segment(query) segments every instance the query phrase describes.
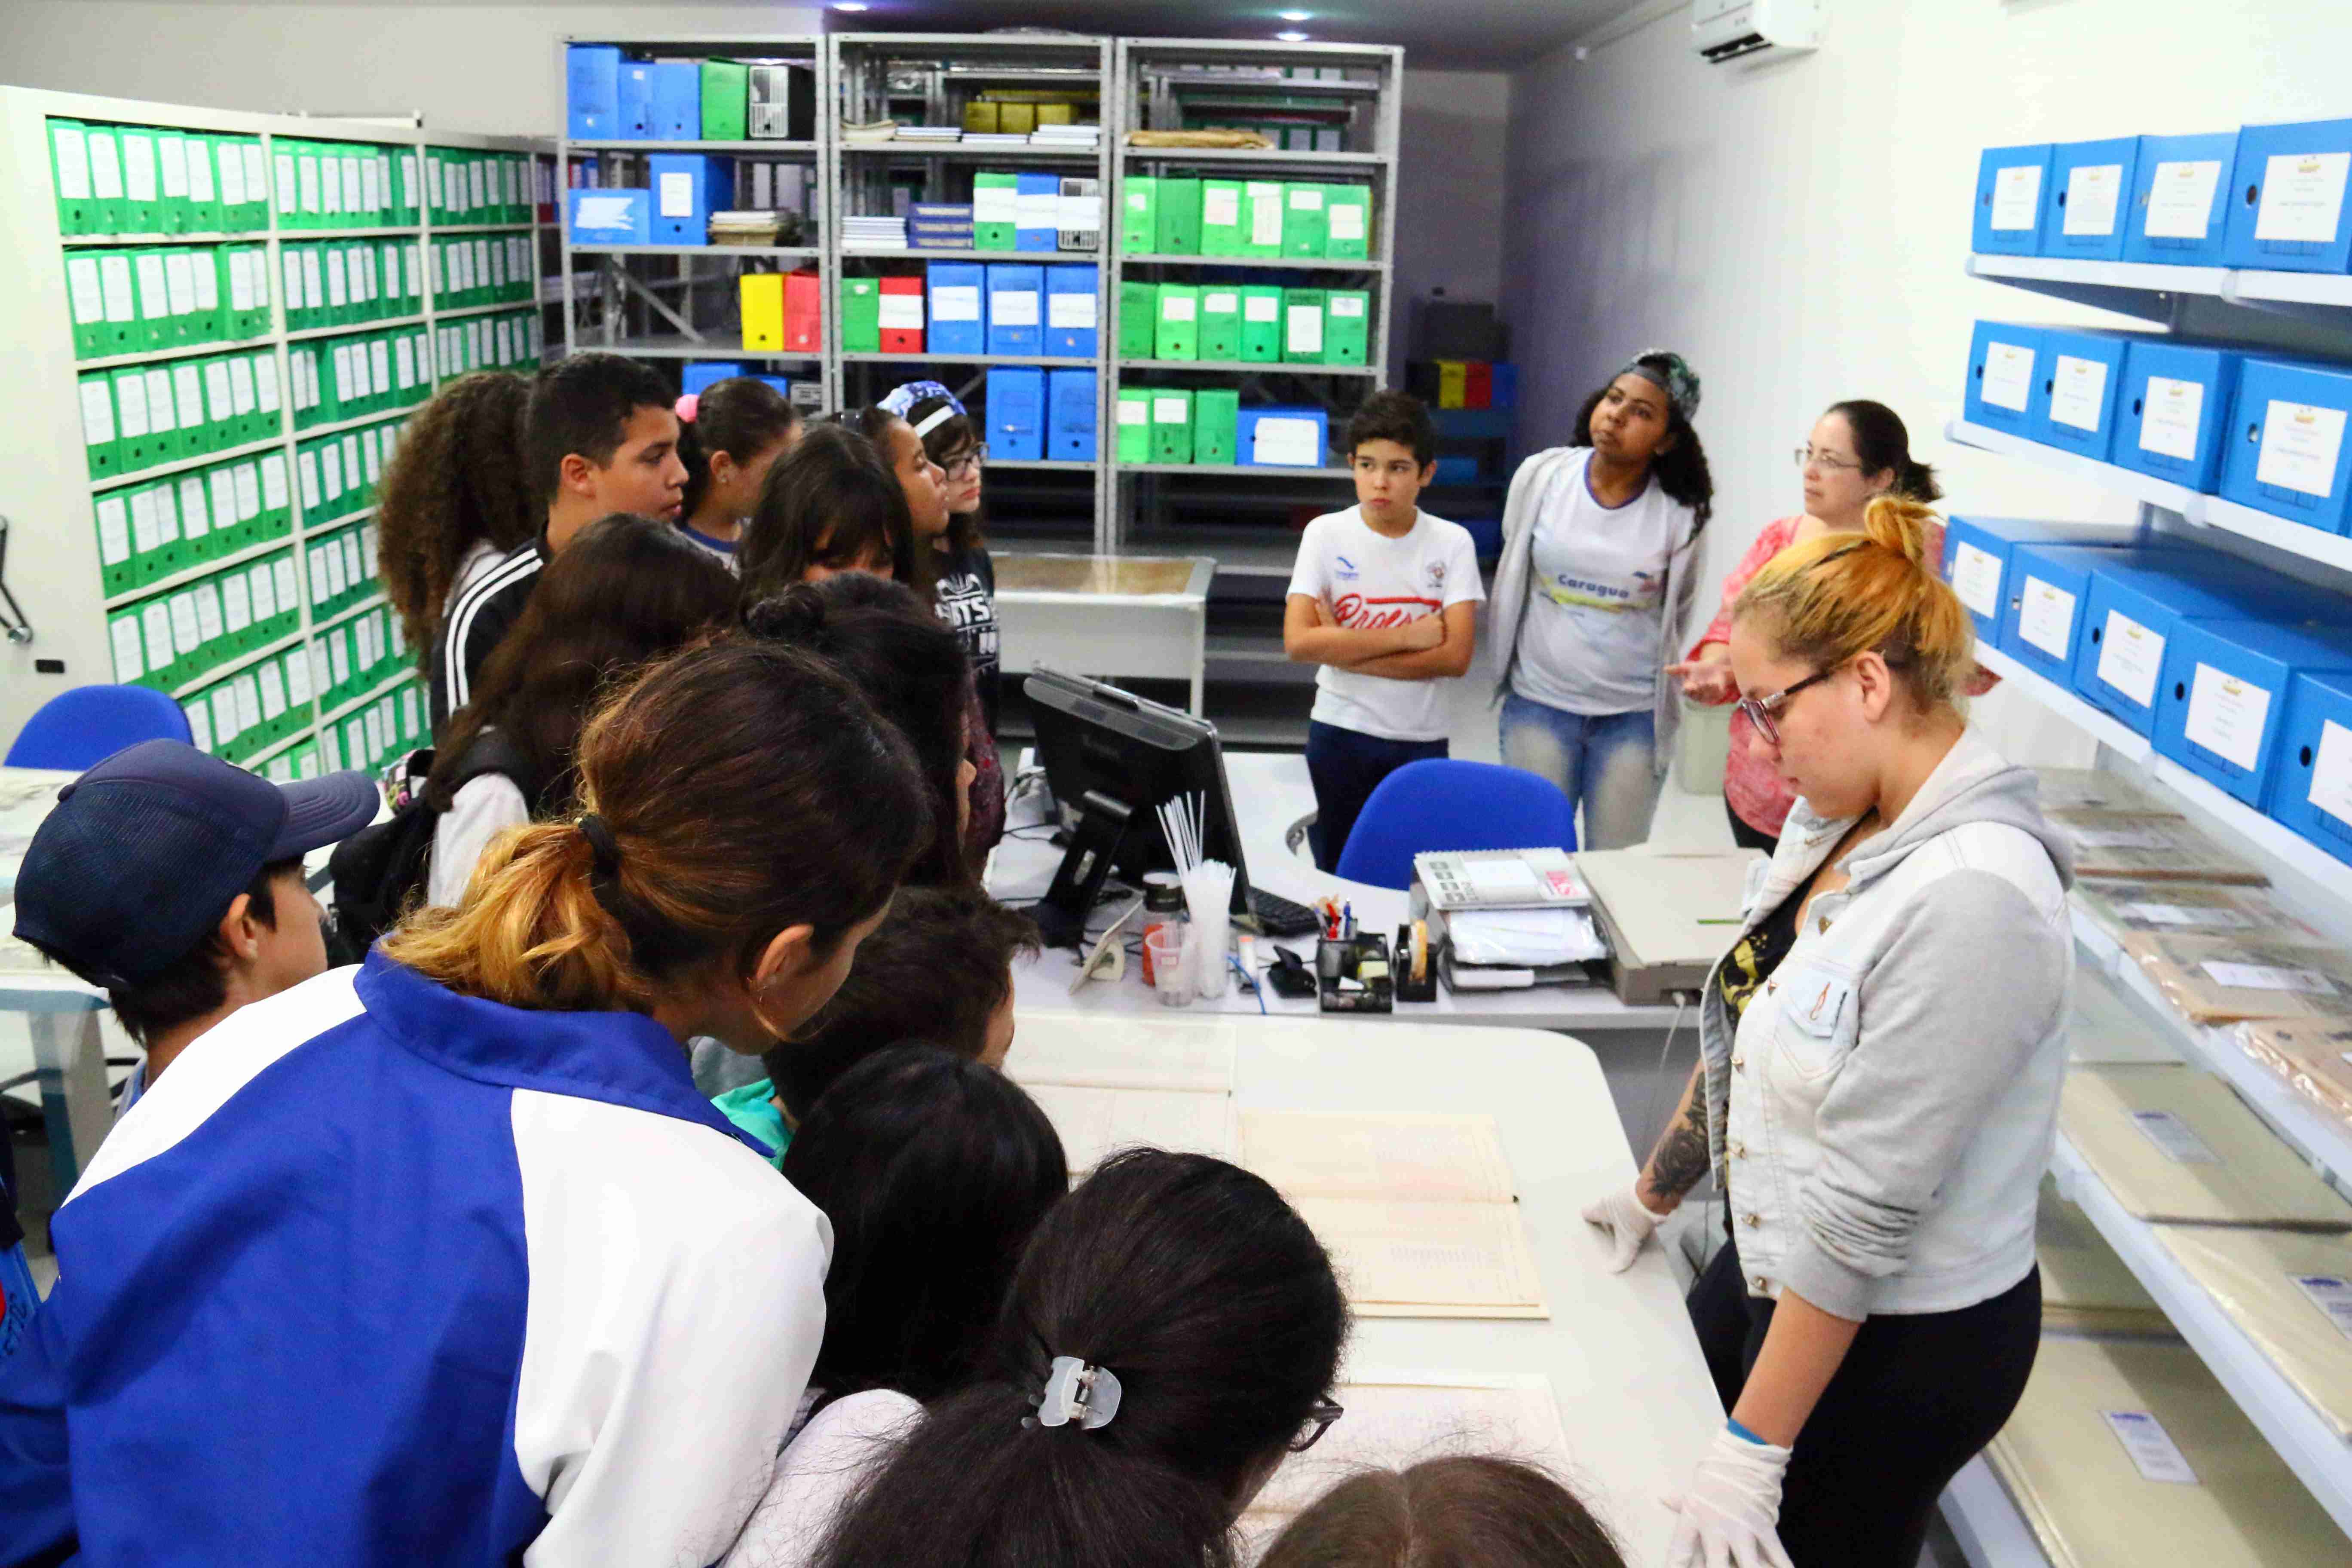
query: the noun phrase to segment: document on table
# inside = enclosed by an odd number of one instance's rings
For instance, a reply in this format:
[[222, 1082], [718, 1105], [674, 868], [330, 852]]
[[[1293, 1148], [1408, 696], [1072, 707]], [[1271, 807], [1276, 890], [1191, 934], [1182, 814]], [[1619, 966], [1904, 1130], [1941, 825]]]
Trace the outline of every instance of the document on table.
[[1231, 1161], [1235, 1152], [1233, 1097], [1229, 1092], [1146, 1089], [1112, 1089], [1049, 1084], [1024, 1085], [1046, 1114], [1063, 1142], [1066, 1163], [1074, 1183], [1114, 1152], [1136, 1146], [1202, 1153]]
[[1150, 1022], [1121, 1019], [1115, 1023], [1083, 1015], [1043, 1015], [1024, 1013], [1019, 1016], [1014, 1042], [1004, 1067], [1007, 1075], [1025, 1087], [1051, 1084], [1089, 1088], [1172, 1089], [1230, 1092], [1234, 1085], [1239, 1025], [1229, 1022]]
[[1417, 1115], [1373, 1116], [1249, 1111], [1240, 1116], [1242, 1163], [1290, 1197], [1353, 1198], [1510, 1204], [1516, 1195], [1494, 1119], [1480, 1115]]

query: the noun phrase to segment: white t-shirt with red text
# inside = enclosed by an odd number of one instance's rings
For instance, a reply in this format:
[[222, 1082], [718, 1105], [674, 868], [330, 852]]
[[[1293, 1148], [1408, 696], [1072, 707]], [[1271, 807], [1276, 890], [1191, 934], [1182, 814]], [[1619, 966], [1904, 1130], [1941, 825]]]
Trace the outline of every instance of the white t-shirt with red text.
[[[1345, 628], [1374, 628], [1402, 625], [1460, 603], [1484, 600], [1473, 537], [1462, 526], [1422, 511], [1405, 535], [1391, 539], [1373, 531], [1363, 520], [1360, 506], [1313, 519], [1303, 532], [1288, 593], [1321, 599]], [[1382, 739], [1430, 742], [1449, 737], [1444, 693], [1438, 679], [1403, 679], [1354, 672], [1326, 665], [1318, 670], [1312, 720]]]

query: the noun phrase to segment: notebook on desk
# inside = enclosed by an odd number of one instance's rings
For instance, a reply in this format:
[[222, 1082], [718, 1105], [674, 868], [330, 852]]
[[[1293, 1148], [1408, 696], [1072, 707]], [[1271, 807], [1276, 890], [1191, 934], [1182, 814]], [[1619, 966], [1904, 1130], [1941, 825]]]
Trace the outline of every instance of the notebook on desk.
[[1529, 909], [1581, 906], [1589, 901], [1590, 892], [1568, 853], [1557, 847], [1423, 853], [1414, 857], [1414, 877], [1425, 893], [1429, 906], [1439, 910]]

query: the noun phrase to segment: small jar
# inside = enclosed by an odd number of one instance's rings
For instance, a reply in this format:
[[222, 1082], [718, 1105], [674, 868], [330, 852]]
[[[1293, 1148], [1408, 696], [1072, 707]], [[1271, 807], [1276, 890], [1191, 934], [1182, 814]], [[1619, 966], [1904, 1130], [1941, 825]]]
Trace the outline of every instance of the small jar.
[[1175, 872], [1165, 870], [1156, 870], [1146, 873], [1143, 879], [1143, 893], [1147, 913], [1174, 914], [1182, 912], [1184, 907], [1181, 885]]

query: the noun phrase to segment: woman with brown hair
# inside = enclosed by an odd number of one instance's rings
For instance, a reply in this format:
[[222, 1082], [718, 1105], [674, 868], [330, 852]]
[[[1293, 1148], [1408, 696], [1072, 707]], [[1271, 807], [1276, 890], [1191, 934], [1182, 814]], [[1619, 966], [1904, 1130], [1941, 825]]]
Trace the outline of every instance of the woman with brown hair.
[[1508, 1458], [1469, 1456], [1428, 1459], [1401, 1471], [1381, 1469], [1360, 1472], [1334, 1487], [1293, 1520], [1259, 1561], [1258, 1568], [1624, 1568], [1624, 1560], [1609, 1532], [1574, 1495], [1540, 1469]]
[[532, 495], [523, 464], [523, 421], [532, 383], [509, 372], [480, 372], [450, 383], [408, 421], [394, 456], [385, 468], [376, 510], [380, 574], [406, 644], [422, 654], [432, 647], [449, 604], [478, 575], [534, 536], [543, 520], [544, 505]]
[[[904, 741], [821, 658], [740, 640], [686, 652], [654, 667], [589, 721], [577, 747], [580, 816], [521, 827], [492, 844], [460, 907], [415, 913], [366, 959], [237, 1012], [185, 1055], [115, 1131], [57, 1222], [67, 1279], [1, 1373], [0, 1445], [24, 1459], [0, 1474], [7, 1556], [232, 1561], [454, 1565], [716, 1563], [762, 1495], [823, 1336], [826, 1223], [692, 1086], [684, 1041], [707, 1033], [748, 1054], [788, 1038], [829, 998], [887, 903], [931, 809]], [[144, 1504], [92, 1510], [89, 1499], [111, 1495]]]

